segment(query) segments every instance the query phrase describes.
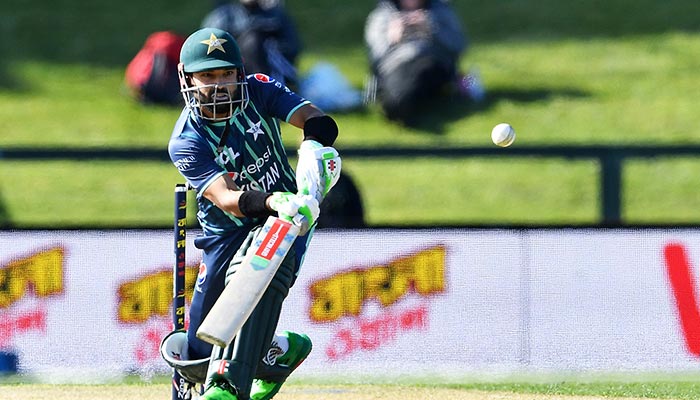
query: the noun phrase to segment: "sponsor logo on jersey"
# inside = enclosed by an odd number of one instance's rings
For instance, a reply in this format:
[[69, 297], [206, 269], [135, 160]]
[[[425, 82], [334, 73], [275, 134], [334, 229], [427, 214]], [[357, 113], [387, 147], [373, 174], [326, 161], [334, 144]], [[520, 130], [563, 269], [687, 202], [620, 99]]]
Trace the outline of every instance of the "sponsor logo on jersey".
[[[232, 149], [228, 147], [223, 148], [221, 154], [234, 154], [234, 158], [228, 157], [217, 157], [216, 161], [222, 167], [226, 169], [229, 176], [234, 180], [241, 190], [254, 190], [269, 191], [277, 182], [281, 178], [280, 165], [273, 157], [273, 152], [269, 146], [263, 154], [250, 163], [240, 166], [232, 165], [236, 159], [242, 154], [234, 153]], [[231, 169], [237, 169], [237, 171], [231, 171]], [[229, 163], [223, 163], [224, 160]]]
[[259, 81], [265, 83], [271, 82], [275, 79], [273, 79], [267, 75], [262, 73], [257, 73], [253, 75], [254, 78]]
[[241, 190], [258, 190], [267, 192], [271, 190], [280, 178], [280, 167], [277, 162], [273, 162], [266, 171], [265, 173], [256, 179], [249, 174], [245, 175], [247, 179], [247, 183], [242, 183], [240, 186]]
[[226, 164], [235, 162], [236, 159], [241, 155], [239, 152], [235, 152], [232, 148], [228, 147], [222, 147], [219, 151], [219, 153], [215, 160], [220, 167], [226, 168]]
[[195, 156], [193, 155], [188, 155], [190, 156], [183, 157], [175, 161], [174, 160], [174, 164], [179, 171], [185, 171], [189, 169], [191, 162], [192, 164], [195, 160]]

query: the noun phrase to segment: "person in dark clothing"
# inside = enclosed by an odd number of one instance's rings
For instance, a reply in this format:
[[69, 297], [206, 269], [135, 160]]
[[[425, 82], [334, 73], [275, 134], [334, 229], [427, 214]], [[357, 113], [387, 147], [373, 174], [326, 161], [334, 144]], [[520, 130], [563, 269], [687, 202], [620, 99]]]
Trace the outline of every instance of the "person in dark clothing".
[[301, 41], [295, 25], [292, 19], [278, 0], [237, 0], [223, 3], [212, 10], [204, 19], [201, 26], [221, 29], [230, 33], [236, 40], [240, 48], [244, 61], [246, 70], [264, 73], [285, 85], [295, 86], [298, 82], [296, 63], [302, 48]]
[[408, 123], [414, 117], [420, 115], [421, 107], [443, 91], [446, 85], [453, 84], [457, 81], [457, 67], [460, 57], [467, 47], [467, 40], [458, 17], [446, 0], [380, 0], [375, 8], [368, 16], [365, 27], [365, 39], [369, 52], [370, 70], [376, 80], [376, 96], [386, 115], [390, 119]]

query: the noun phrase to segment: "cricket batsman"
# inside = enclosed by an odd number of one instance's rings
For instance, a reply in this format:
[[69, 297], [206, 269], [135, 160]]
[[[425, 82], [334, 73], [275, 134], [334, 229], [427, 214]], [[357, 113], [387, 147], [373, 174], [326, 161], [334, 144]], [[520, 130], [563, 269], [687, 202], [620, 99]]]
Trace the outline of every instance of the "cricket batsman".
[[[230, 34], [220, 29], [204, 28], [191, 34], [181, 48], [179, 71], [180, 86], [186, 105], [175, 125], [169, 144], [169, 154], [174, 165], [196, 192], [199, 220], [203, 234], [195, 240], [195, 246], [202, 251], [202, 259], [189, 313], [188, 331], [174, 331], [166, 337], [161, 346], [162, 357], [187, 380], [205, 385], [201, 398], [208, 400], [260, 400], [273, 398], [287, 377], [310, 353], [313, 344], [306, 335], [287, 331], [276, 333], [283, 301], [294, 283], [319, 215], [319, 204], [338, 179], [342, 162], [333, 146], [338, 134], [336, 122], [318, 108], [265, 74], [246, 74], [238, 45]], [[294, 221], [301, 226], [300, 232], [266, 290], [232, 343], [224, 348], [207, 343], [196, 336], [197, 330], [250, 249], [254, 238], [267, 218], [271, 215]], [[290, 166], [281, 137], [280, 120], [300, 129], [304, 137], [299, 149], [296, 171]]]

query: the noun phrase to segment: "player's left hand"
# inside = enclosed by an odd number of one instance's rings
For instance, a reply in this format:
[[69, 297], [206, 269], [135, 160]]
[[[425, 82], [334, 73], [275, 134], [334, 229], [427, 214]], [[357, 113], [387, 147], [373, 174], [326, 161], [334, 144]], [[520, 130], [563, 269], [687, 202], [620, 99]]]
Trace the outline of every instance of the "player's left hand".
[[296, 171], [296, 181], [299, 194], [307, 195], [311, 195], [320, 203], [339, 179], [342, 165], [341, 159], [336, 149], [332, 147], [324, 147], [319, 142], [312, 140], [304, 140], [298, 151], [298, 161]]
[[273, 192], [269, 199], [270, 207], [278, 213], [279, 217], [291, 221], [300, 227], [300, 235], [306, 234], [311, 227], [316, 223], [320, 213], [319, 202], [312, 196], [308, 195], [296, 194], [288, 192]]

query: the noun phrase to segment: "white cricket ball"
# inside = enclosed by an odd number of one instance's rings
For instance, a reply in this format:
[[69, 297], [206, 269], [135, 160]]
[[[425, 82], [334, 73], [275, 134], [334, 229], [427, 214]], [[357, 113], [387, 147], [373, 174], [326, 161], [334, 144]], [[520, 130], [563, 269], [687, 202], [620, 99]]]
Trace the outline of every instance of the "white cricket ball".
[[493, 143], [501, 147], [506, 147], [511, 145], [514, 141], [516, 136], [515, 132], [513, 128], [510, 124], [506, 123], [501, 123], [492, 128], [491, 136]]

